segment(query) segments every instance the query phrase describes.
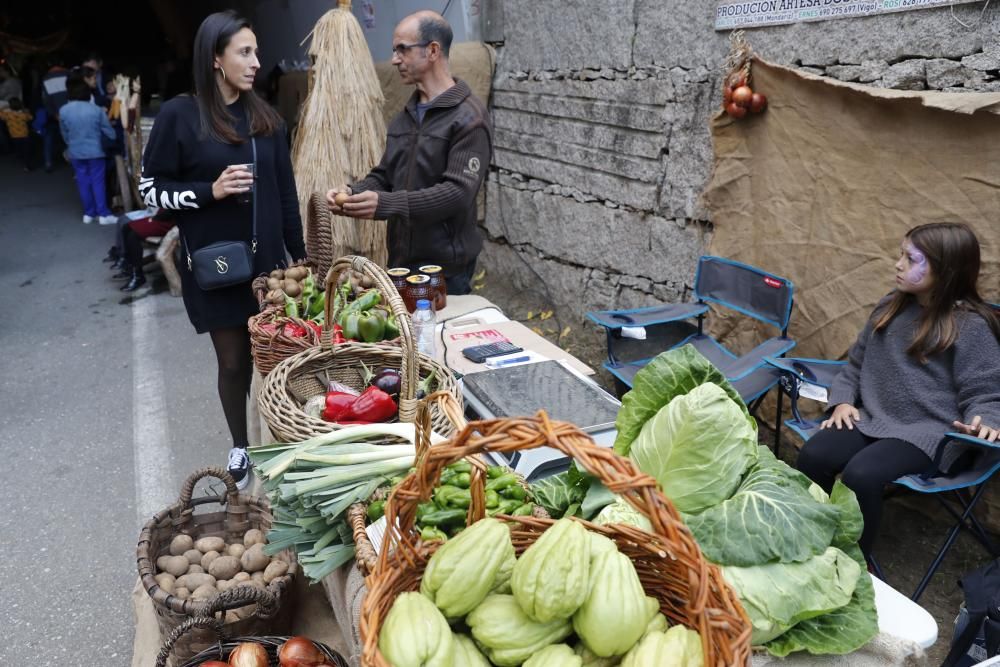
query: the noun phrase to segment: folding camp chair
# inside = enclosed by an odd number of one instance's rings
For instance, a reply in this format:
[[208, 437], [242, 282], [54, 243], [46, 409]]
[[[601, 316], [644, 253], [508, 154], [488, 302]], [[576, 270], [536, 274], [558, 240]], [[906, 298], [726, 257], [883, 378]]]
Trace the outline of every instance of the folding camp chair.
[[[995, 546], [973, 512], [989, 481], [1000, 468], [1000, 442], [995, 443], [956, 432], [948, 432], [943, 437], [931, 469], [925, 473], [908, 475], [895, 480], [894, 484], [925, 494], [932, 494], [956, 521], [911, 597], [915, 602], [921, 596], [962, 528], [967, 529], [994, 558], [1000, 556]], [[798, 401], [802, 396], [826, 402], [826, 391], [846, 362], [799, 358], [780, 358], [768, 357], [765, 362], [783, 373], [778, 392], [789, 394], [792, 417], [783, 423], [806, 441], [819, 430], [821, 421], [804, 418], [799, 411]], [[982, 448], [970, 469], [947, 475], [939, 470], [945, 446], [953, 440]], [[949, 504], [948, 497], [955, 501]]]
[[[640, 328], [697, 318], [697, 331], [671, 348], [691, 344], [720, 370], [732, 384], [754, 414], [767, 392], [777, 384], [780, 374], [762, 360], [767, 356], [779, 357], [794, 347], [795, 342], [787, 338], [787, 329], [793, 303], [793, 284], [788, 280], [749, 265], [714, 256], [702, 256], [699, 260], [694, 283], [695, 303], [669, 304], [637, 309], [588, 312], [587, 316], [606, 330], [608, 359], [603, 366], [626, 387], [631, 387], [635, 374], [654, 357], [633, 361], [622, 361], [615, 356], [614, 345], [622, 336], [622, 329], [630, 327]], [[780, 336], [771, 338], [739, 357], [703, 331], [704, 318], [708, 310], [707, 303], [714, 303], [731, 309], [773, 326], [780, 331]], [[776, 427], [775, 448], [779, 439]]]

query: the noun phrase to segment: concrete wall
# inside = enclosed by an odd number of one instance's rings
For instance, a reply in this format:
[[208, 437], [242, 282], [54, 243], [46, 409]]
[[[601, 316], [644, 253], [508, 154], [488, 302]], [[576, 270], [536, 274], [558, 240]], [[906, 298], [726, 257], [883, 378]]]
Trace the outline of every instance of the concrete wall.
[[[577, 0], [573, 2], [497, 0], [503, 44], [499, 46], [493, 105], [496, 139], [494, 164], [488, 179], [485, 227], [489, 240], [480, 262], [493, 275], [511, 276], [518, 289], [544, 283], [564, 322], [580, 322], [586, 309], [635, 306], [686, 298], [697, 258], [710, 238], [712, 222], [697, 201], [713, 164], [708, 122], [720, 104], [721, 67], [728, 50], [728, 34], [713, 31], [715, 2], [708, 0]], [[947, 8], [747, 30], [747, 39], [763, 58], [845, 80], [906, 89], [1000, 90], [1000, 5], [978, 3]]]

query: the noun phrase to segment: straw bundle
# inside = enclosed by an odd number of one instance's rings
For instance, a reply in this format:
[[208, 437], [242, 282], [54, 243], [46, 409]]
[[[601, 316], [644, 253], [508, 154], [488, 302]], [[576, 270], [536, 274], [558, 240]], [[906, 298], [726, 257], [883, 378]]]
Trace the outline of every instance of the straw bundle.
[[[351, 0], [338, 0], [338, 7], [325, 13], [314, 26], [309, 53], [312, 59], [309, 92], [304, 102], [292, 151], [292, 157], [303, 219], [307, 218], [309, 198], [315, 192], [326, 192], [329, 188], [355, 181], [365, 176], [380, 160], [384, 149], [385, 129], [382, 113], [384, 98], [361, 26], [351, 12]], [[331, 215], [330, 221], [333, 250], [326, 253], [333, 256], [356, 255], [366, 256], [381, 266], [387, 261], [386, 226], [382, 221], [364, 221]]]

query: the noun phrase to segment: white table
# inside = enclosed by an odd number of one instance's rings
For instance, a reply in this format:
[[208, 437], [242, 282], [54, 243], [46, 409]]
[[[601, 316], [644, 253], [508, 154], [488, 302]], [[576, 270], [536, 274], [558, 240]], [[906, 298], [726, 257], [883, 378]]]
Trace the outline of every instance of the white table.
[[880, 632], [911, 640], [926, 650], [937, 641], [938, 633], [937, 624], [933, 617], [924, 609], [904, 595], [876, 577], [872, 576]]

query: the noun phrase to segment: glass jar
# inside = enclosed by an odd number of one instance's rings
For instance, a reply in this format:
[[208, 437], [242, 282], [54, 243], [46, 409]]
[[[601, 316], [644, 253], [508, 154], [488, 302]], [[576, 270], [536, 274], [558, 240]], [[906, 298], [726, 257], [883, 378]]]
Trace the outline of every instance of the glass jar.
[[447, 287], [442, 268], [437, 265], [424, 265], [419, 268], [421, 273], [427, 275], [430, 279], [430, 285], [434, 295], [432, 299], [434, 310], [439, 311], [445, 308], [447, 301]]
[[434, 294], [430, 286], [430, 278], [423, 274], [409, 275], [406, 279], [407, 285], [403, 297], [404, 305], [409, 313], [413, 313], [416, 309], [416, 304], [419, 299], [426, 299], [432, 301]]
[[395, 267], [387, 270], [387, 273], [400, 296], [402, 297], [406, 287], [406, 279], [410, 273], [410, 269], [403, 267]]

